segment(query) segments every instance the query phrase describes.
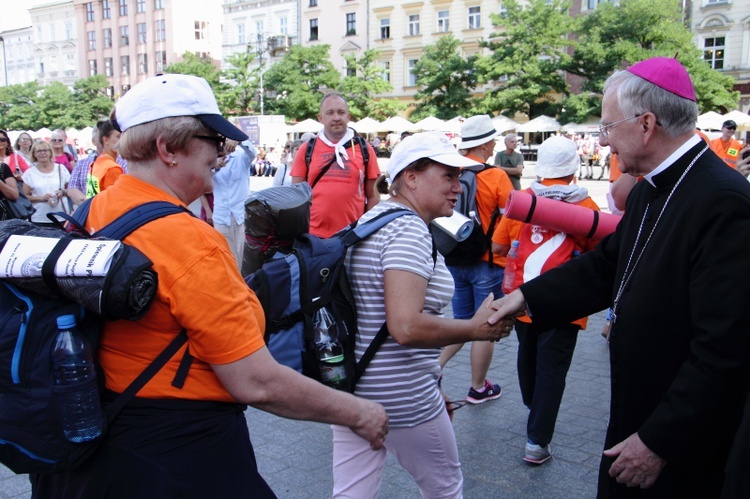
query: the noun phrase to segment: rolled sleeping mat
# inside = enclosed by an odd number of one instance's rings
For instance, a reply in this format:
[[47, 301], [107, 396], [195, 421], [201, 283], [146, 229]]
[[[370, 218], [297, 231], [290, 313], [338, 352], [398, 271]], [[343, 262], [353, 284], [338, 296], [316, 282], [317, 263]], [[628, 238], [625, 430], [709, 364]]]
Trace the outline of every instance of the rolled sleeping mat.
[[614, 232], [622, 216], [605, 213], [574, 204], [564, 202], [536, 196], [526, 191], [512, 191], [503, 214], [510, 219], [545, 227], [569, 234], [594, 239], [599, 239]]

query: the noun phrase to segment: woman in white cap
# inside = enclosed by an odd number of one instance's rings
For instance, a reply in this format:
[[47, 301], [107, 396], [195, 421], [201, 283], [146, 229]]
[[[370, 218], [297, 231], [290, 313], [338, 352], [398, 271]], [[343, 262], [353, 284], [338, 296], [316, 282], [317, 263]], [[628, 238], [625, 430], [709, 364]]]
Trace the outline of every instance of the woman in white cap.
[[509, 334], [511, 320], [495, 328], [486, 324], [490, 311], [484, 304], [470, 320], [445, 319], [440, 312], [450, 301], [453, 291], [453, 280], [445, 265], [443, 257], [433, 250], [428, 224], [436, 218], [451, 215], [461, 188], [459, 183], [460, 167], [477, 166], [475, 162], [458, 154], [446, 136], [438, 132], [427, 132], [405, 138], [394, 150], [387, 167], [391, 197], [366, 213], [360, 220], [364, 222], [386, 211], [407, 207], [418, 216], [400, 216], [350, 250], [345, 263], [354, 295], [359, 318], [359, 334], [355, 353], [360, 357], [385, 321], [390, 334], [357, 384], [355, 394], [383, 404], [389, 416], [390, 435], [382, 450], [372, 450], [366, 441], [343, 426], [333, 426], [334, 458], [334, 497], [360, 498], [377, 496], [388, 451], [392, 452], [404, 468], [414, 477], [424, 498], [457, 498], [462, 496], [463, 481], [454, 433], [438, 384], [440, 347], [455, 343], [479, 340], [496, 341]]
[[[172, 384], [184, 355], [184, 348], [131, 401], [113, 422], [93, 456], [72, 472], [32, 477], [34, 497], [137, 498], [276, 497], [258, 472], [244, 413], [247, 404], [278, 415], [348, 426], [369, 446], [380, 448], [387, 432], [387, 416], [381, 406], [341, 391], [336, 391], [279, 364], [271, 356], [263, 341], [264, 321], [261, 305], [242, 279], [226, 239], [207, 224], [187, 212], [158, 219], [134, 231], [124, 242], [141, 249], [152, 261], [159, 278], [156, 296], [148, 312], [138, 321], [106, 322], [97, 357], [106, 381], [105, 403], [123, 390], [182, 330], [186, 330], [192, 362], [181, 387]], [[118, 150], [128, 161], [129, 173], [94, 198], [86, 225], [87, 230], [103, 227], [123, 213], [149, 201], [166, 201], [185, 207], [212, 187], [212, 169], [226, 137], [241, 141], [248, 137], [221, 116], [213, 94], [205, 79], [187, 75], [169, 74], [148, 79], [135, 86], [117, 102], [113, 118], [122, 132]]]

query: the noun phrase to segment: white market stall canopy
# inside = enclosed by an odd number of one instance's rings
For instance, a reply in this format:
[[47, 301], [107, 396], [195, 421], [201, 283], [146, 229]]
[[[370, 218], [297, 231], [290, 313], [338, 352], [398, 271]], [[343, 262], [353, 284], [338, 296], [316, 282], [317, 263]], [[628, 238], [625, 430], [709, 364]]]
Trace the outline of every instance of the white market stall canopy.
[[373, 118], [367, 117], [354, 123], [350, 123], [350, 127], [360, 134], [365, 134], [376, 133], [380, 129], [381, 123]]
[[516, 132], [520, 133], [535, 132], [555, 132], [560, 130], [561, 126], [559, 122], [553, 118], [548, 116], [543, 115], [533, 119], [526, 123], [520, 125], [516, 128]]
[[498, 115], [492, 119], [493, 125], [498, 132], [504, 132], [512, 130], [516, 130], [519, 125], [519, 123], [507, 117], [502, 115]]
[[568, 123], [562, 126], [560, 130], [564, 132], [581, 133], [587, 134], [594, 133], [599, 133], [600, 119], [598, 118], [592, 118], [583, 123]]
[[381, 132], [395, 132], [400, 133], [406, 131], [418, 131], [418, 127], [414, 124], [404, 118], [398, 116], [394, 116], [387, 119], [380, 124], [378, 131]]
[[445, 126], [445, 121], [442, 120], [436, 117], [431, 116], [423, 119], [413, 125], [422, 131], [442, 131]]
[[307, 119], [295, 124], [289, 127], [289, 131], [293, 133], [316, 133], [323, 129], [323, 125], [317, 121], [312, 119]]
[[722, 123], [727, 119], [720, 114], [714, 111], [709, 111], [698, 116], [697, 121], [697, 127], [703, 130], [720, 130], [722, 126]]
[[736, 122], [738, 126], [746, 125], [750, 125], [750, 115], [749, 115], [738, 110], [734, 110], [722, 116], [724, 120], [732, 120]]

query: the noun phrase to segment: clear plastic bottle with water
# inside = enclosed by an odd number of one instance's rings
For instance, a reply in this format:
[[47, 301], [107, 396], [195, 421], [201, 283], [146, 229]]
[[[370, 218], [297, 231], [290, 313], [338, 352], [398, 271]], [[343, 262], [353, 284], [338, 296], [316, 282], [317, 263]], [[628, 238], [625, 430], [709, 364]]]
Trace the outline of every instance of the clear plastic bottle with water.
[[59, 408], [64, 435], [71, 442], [79, 443], [92, 440], [101, 435], [104, 427], [104, 418], [101, 405], [91, 347], [81, 332], [76, 329], [76, 319], [72, 314], [57, 317], [58, 333], [51, 355], [55, 376], [56, 385], [60, 388], [56, 391], [57, 403]]
[[517, 267], [516, 264], [516, 259], [518, 255], [519, 240], [515, 240], [511, 242], [511, 247], [506, 257], [506, 265], [502, 285], [502, 290], [505, 295], [511, 292], [515, 289], [515, 283]]
[[345, 325], [338, 325], [326, 307], [322, 307], [316, 312], [313, 324], [314, 330], [314, 340], [322, 382], [331, 387], [341, 390], [348, 391], [349, 381], [344, 362], [344, 350], [340, 338], [340, 334], [346, 334]]

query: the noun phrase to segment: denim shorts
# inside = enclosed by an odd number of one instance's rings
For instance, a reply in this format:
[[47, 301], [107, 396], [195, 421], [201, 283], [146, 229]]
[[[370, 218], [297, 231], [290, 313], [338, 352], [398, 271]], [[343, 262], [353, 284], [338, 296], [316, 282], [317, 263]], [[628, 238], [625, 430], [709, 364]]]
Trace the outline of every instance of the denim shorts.
[[504, 268], [494, 265], [490, 265], [484, 261], [479, 261], [473, 265], [453, 266], [447, 266], [453, 277], [455, 286], [452, 304], [454, 319], [470, 319], [491, 291], [496, 299], [503, 296], [501, 288], [504, 274]]

